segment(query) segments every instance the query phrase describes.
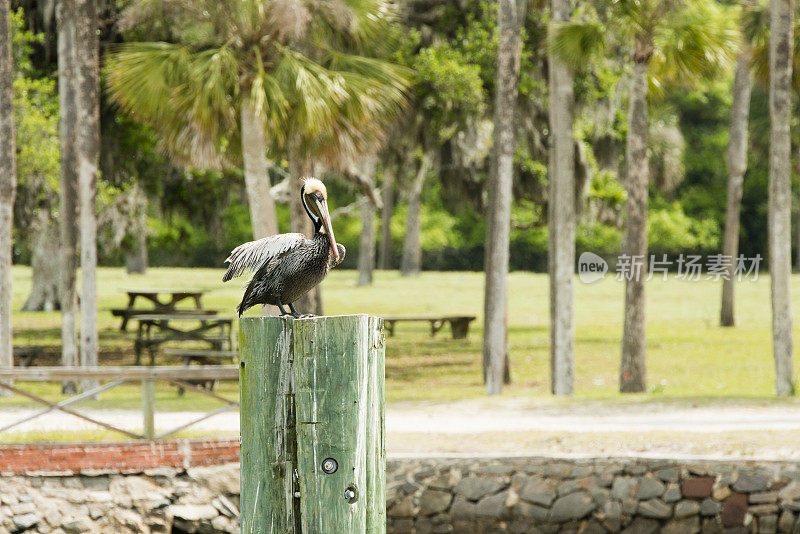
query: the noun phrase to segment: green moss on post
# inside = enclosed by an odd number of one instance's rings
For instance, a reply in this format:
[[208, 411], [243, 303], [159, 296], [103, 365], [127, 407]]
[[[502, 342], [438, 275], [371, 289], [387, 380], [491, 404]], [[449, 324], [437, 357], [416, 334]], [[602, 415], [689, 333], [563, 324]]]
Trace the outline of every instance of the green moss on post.
[[[381, 318], [364, 315], [296, 319], [271, 317], [242, 319], [240, 328], [242, 465], [241, 515], [242, 533], [385, 533], [384, 345]], [[323, 464], [332, 457], [336, 470], [326, 474]], [[329, 461], [325, 468], [330, 471], [333, 463]]]

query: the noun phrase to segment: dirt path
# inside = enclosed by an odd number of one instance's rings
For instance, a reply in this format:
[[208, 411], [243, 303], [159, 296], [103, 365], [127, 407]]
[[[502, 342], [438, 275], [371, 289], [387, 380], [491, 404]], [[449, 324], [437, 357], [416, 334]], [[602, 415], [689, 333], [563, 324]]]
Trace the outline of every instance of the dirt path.
[[[446, 452], [466, 453], [495, 452], [538, 454], [623, 454], [733, 456], [800, 458], [800, 404], [763, 402], [717, 402], [698, 405], [687, 402], [616, 404], [596, 402], [575, 402], [559, 405], [521, 399], [483, 399], [449, 403], [399, 403], [388, 406], [386, 417], [389, 453]], [[78, 431], [96, 429], [93, 425], [69, 415], [52, 412], [14, 428], [13, 432], [42, 431]], [[239, 430], [239, 417], [236, 411], [219, 414], [198, 424], [192, 429], [211, 433], [236, 434]], [[125, 410], [86, 410], [86, 414], [132, 430], [141, 428], [141, 412]], [[201, 416], [201, 412], [163, 412], [156, 414], [156, 429], [162, 431]], [[36, 410], [0, 410], [0, 427], [30, 415]]]

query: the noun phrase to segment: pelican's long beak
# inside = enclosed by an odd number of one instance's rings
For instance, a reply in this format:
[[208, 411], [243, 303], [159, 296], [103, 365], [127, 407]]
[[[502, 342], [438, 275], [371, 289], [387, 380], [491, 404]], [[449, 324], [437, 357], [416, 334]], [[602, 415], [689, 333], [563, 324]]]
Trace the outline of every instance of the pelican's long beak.
[[326, 200], [317, 200], [318, 207], [319, 207], [323, 224], [330, 241], [331, 248], [336, 262], [340, 261], [340, 256], [335, 238], [328, 207]]

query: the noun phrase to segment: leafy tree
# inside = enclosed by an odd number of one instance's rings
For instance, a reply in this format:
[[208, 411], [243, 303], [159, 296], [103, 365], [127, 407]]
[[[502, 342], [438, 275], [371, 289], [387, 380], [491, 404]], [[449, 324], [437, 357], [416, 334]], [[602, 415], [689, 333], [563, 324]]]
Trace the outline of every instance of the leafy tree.
[[494, 138], [492, 158], [492, 171], [489, 192], [490, 207], [487, 229], [487, 246], [485, 262], [484, 331], [483, 356], [487, 393], [491, 395], [500, 394], [508, 367], [506, 363], [508, 350], [507, 333], [507, 279], [509, 260], [509, 242], [513, 180], [513, 157], [515, 145], [515, 134], [514, 113], [522, 47], [522, 28], [528, 2], [521, 0], [498, 0], [498, 29], [497, 84], [495, 95], [494, 122]]
[[[552, 138], [549, 169], [549, 201], [548, 218], [549, 240], [548, 268], [550, 284], [550, 314], [551, 392], [557, 395], [570, 395], [574, 390], [574, 340], [573, 283], [575, 259], [575, 237], [576, 215], [573, 115], [574, 96], [573, 91], [573, 74], [569, 66], [552, 50], [549, 59], [549, 87], [550, 109], [549, 120]], [[572, 9], [569, 0], [551, 0], [550, 29], [554, 30], [570, 19]]]
[[791, 85], [793, 54], [793, 0], [770, 0], [769, 77], [770, 142], [769, 159], [769, 197], [768, 228], [772, 307], [773, 352], [776, 370], [776, 391], [779, 396], [788, 396], [794, 393], [792, 354], [791, 271], [791, 149], [790, 128], [791, 106]]
[[[165, 147], [176, 160], [191, 166], [221, 166], [242, 159], [250, 212], [256, 238], [278, 232], [274, 203], [269, 191], [267, 149], [286, 150], [291, 142], [301, 142], [307, 149], [340, 159], [352, 157], [374, 141], [373, 131], [394, 115], [403, 99], [404, 81], [403, 71], [383, 60], [347, 52], [368, 42], [379, 40], [392, 6], [382, 0], [342, 1], [338, 9], [331, 9], [329, 3], [317, 0], [283, 0], [266, 4], [253, 0], [234, 3], [220, 3], [209, 0], [171, 3], [170, 34], [176, 42], [133, 42], [124, 44], [109, 56], [109, 87], [113, 99], [134, 118], [154, 127]], [[152, 13], [140, 14], [140, 19], [153, 20]]]
[[[58, 33], [59, 125], [60, 169], [59, 176], [59, 233], [61, 241], [59, 258], [60, 276], [60, 301], [62, 312], [61, 334], [62, 346], [61, 364], [65, 366], [77, 366], [79, 358], [77, 277], [79, 229], [77, 156], [76, 145], [76, 130], [77, 112], [75, 104], [76, 83], [75, 62], [75, 9], [74, 2], [58, 1], [56, 5], [56, 14]], [[62, 382], [62, 392], [66, 394], [76, 394], [78, 385], [72, 381]]]
[[[97, 0], [75, 0], [75, 49], [74, 54], [76, 127], [75, 132], [79, 201], [80, 206], [81, 272], [80, 361], [82, 366], [97, 366], [99, 346], [97, 318], [97, 205], [97, 184], [100, 150], [100, 129], [99, 50]], [[86, 380], [83, 385], [85, 390], [97, 386], [97, 380]]]
[[[751, 54], [749, 45], [742, 40], [736, 64], [730, 122], [730, 138], [728, 148], [727, 166], [729, 171], [725, 225], [725, 232], [723, 242], [723, 255], [733, 258], [738, 257], [740, 215], [744, 176], [747, 166], [748, 128], [748, 120], [750, 108], [751, 80], [751, 70], [750, 66]], [[727, 271], [727, 279], [723, 280], [723, 285], [720, 318], [720, 326], [734, 326], [734, 288], [733, 261]]]
[[[696, 0], [622, 0], [612, 3], [603, 3], [596, 7], [600, 17], [582, 20], [566, 25], [556, 33], [554, 46], [563, 59], [580, 67], [588, 58], [609, 48], [615, 51], [623, 51], [629, 57], [630, 79], [626, 159], [627, 217], [623, 252], [643, 269], [647, 259], [647, 215], [649, 172], [647, 136], [648, 130], [648, 93], [651, 87], [658, 94], [669, 84], [692, 82], [717, 75], [730, 63], [729, 53], [737, 35], [716, 4]], [[645, 390], [645, 278], [634, 274], [626, 279], [625, 314], [620, 375], [620, 392], [639, 392]]]
[[12, 57], [12, 40], [10, 16], [10, 0], [0, 0], [0, 367], [13, 367], [12, 328], [11, 318], [12, 274], [12, 246], [13, 212], [16, 184], [15, 132], [13, 89], [14, 75]]

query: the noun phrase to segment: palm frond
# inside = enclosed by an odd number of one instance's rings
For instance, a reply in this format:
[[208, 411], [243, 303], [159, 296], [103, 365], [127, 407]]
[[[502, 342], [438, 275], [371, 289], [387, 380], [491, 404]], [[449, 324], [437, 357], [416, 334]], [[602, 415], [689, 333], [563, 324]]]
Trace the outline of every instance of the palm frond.
[[230, 49], [222, 48], [195, 52], [183, 45], [156, 42], [152, 43], [128, 43], [115, 47], [107, 56], [107, 86], [112, 100], [135, 119], [154, 128], [161, 134], [162, 144], [170, 155], [180, 161], [190, 158], [199, 158], [196, 163], [219, 164], [219, 155], [211, 156], [220, 139], [236, 125], [236, 115], [230, 98], [238, 91], [237, 61]]
[[658, 26], [658, 31], [654, 38], [655, 51], [650, 61], [649, 74], [661, 84], [674, 84], [689, 83], [702, 79], [712, 79], [732, 66], [739, 47], [739, 32], [735, 25], [735, 21], [714, 4], [704, 1], [696, 0], [685, 5], [684, 9], [668, 14], [666, 21]]
[[592, 20], [574, 21], [563, 23], [551, 23], [551, 31], [549, 35], [549, 45], [551, 52], [573, 68], [582, 68], [595, 58], [603, 54], [605, 49], [605, 29], [599, 21]]

